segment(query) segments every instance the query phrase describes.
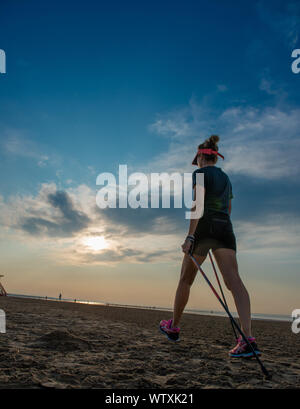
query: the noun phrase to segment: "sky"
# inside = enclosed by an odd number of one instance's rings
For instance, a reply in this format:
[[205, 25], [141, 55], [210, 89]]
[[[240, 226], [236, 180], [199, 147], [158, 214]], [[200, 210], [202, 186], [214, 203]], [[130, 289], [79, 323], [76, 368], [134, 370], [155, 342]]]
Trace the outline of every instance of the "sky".
[[[300, 3], [293, 0], [220, 1], [114, 1], [75, 1], [2, 0], [0, 7], [0, 48], [6, 53], [6, 74], [0, 74], [0, 235], [1, 273], [5, 275], [3, 283], [9, 293], [56, 296], [116, 303], [172, 307], [182, 261], [181, 245], [189, 228], [182, 209], [100, 209], [96, 206], [97, 174], [110, 171], [117, 177], [120, 164], [127, 164], [129, 172], [193, 172], [191, 163], [197, 146], [211, 134], [220, 134], [219, 150], [226, 158], [217, 164], [229, 175], [233, 187], [232, 220], [237, 239], [237, 254], [240, 274], [250, 293], [253, 313], [290, 315], [299, 305], [300, 164], [298, 155], [300, 144], [300, 75], [292, 72], [292, 51], [300, 47]], [[219, 305], [199, 275], [192, 288], [188, 308], [220, 310]], [[206, 260], [202, 267], [212, 277], [211, 265]], [[235, 309], [229, 295], [231, 309]]]

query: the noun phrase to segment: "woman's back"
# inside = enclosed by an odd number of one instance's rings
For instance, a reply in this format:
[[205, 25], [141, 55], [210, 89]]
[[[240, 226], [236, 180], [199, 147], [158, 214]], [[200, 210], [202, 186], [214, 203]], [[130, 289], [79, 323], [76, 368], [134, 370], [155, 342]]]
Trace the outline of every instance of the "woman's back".
[[228, 176], [221, 168], [214, 166], [207, 166], [200, 168], [193, 172], [193, 187], [196, 183], [196, 176], [199, 172], [204, 174], [205, 197], [204, 202], [204, 215], [210, 215], [225, 214], [229, 216], [229, 202], [233, 197], [232, 190], [232, 186]]

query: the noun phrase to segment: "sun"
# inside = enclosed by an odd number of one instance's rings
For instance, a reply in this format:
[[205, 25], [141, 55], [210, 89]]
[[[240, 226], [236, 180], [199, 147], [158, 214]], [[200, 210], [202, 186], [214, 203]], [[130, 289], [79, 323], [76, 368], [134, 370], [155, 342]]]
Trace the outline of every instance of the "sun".
[[87, 236], [82, 239], [82, 244], [91, 249], [95, 251], [97, 251], [105, 249], [109, 246], [109, 244], [105, 238], [104, 236]]

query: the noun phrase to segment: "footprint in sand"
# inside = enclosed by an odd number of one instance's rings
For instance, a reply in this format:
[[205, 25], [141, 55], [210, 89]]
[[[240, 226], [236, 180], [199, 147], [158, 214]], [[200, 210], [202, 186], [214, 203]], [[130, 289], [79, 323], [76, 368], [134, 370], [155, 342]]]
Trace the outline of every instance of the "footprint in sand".
[[31, 346], [35, 347], [55, 350], [59, 350], [63, 352], [67, 352], [71, 351], [78, 350], [84, 351], [90, 349], [90, 342], [86, 340], [76, 336], [67, 331], [60, 330], [56, 330], [48, 333], [38, 338], [36, 342]]

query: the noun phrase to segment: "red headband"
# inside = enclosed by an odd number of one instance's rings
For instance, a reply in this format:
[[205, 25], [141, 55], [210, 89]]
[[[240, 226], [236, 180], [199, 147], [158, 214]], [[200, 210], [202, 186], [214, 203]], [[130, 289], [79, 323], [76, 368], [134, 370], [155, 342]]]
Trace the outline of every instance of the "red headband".
[[213, 150], [210, 148], [204, 148], [202, 149], [198, 149], [197, 153], [192, 163], [193, 165], [197, 165], [197, 156], [201, 153], [209, 155], [217, 155], [221, 157], [224, 161], [224, 156], [219, 153], [218, 152]]
[[210, 148], [207, 148], [203, 149], [198, 149], [198, 154], [203, 153], [203, 154], [207, 154], [211, 155], [212, 154], [217, 155], [223, 158], [221, 159], [224, 159], [224, 156], [219, 153], [218, 152], [213, 150]]

